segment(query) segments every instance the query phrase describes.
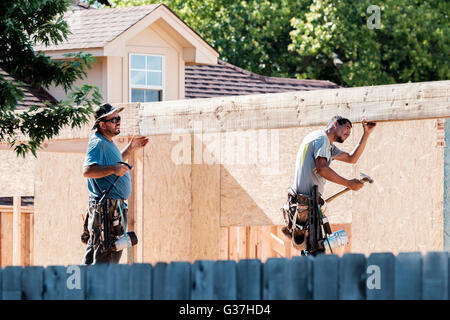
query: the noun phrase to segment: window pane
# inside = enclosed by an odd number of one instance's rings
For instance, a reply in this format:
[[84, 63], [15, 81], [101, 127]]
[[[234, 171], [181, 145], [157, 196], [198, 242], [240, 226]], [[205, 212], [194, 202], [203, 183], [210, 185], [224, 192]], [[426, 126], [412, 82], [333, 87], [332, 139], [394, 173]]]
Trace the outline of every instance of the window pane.
[[147, 85], [162, 86], [162, 72], [147, 72]]
[[147, 70], [162, 70], [162, 57], [148, 56], [147, 57]]
[[161, 101], [162, 99], [161, 91], [149, 90], [144, 90], [146, 91], [145, 102], [150, 102]]
[[131, 55], [131, 68], [134, 69], [145, 69], [145, 56], [137, 55]]
[[143, 71], [131, 71], [131, 85], [145, 85], [145, 72]]
[[131, 92], [131, 102], [145, 102], [145, 91], [147, 90], [137, 89], [132, 89]]

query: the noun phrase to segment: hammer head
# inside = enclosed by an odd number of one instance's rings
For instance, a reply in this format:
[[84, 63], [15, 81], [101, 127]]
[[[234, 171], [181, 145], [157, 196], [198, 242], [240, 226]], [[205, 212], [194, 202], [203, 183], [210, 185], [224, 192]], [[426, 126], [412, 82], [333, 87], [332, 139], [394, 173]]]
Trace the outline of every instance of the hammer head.
[[373, 183], [374, 181], [371, 177], [361, 172], [360, 174], [362, 179], [361, 178], [361, 182], [366, 182]]

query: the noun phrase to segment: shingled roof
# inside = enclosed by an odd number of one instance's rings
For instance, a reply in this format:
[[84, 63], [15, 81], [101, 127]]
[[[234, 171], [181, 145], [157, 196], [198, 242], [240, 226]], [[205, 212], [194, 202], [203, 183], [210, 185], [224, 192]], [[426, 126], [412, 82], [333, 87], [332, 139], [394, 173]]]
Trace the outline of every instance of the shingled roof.
[[273, 93], [293, 91], [302, 91], [324, 89], [339, 88], [339, 86], [333, 82], [322, 80], [304, 80], [285, 78], [268, 77], [256, 74], [240, 68], [224, 61], [218, 60], [218, 65], [198, 65], [186, 66], [185, 71], [185, 99], [202, 98], [207, 98], [221, 96], [246, 95], [253, 94]]
[[[19, 101], [16, 107], [17, 110], [24, 110], [28, 109], [32, 106], [45, 107], [44, 101], [48, 101], [54, 104], [58, 101], [45, 90], [41, 88], [37, 88], [32, 86], [28, 84], [25, 84], [20, 87], [24, 94], [24, 97], [22, 101]], [[8, 81], [18, 81], [4, 70], [0, 66], [0, 74]]]
[[35, 45], [34, 50], [46, 50], [48, 51], [59, 50], [97, 48], [103, 47], [124, 32], [161, 5], [160, 4], [146, 6], [106, 9], [89, 9], [85, 10], [79, 9], [73, 11], [69, 11], [65, 14], [64, 18], [70, 27], [71, 34], [69, 35], [67, 40], [55, 45], [50, 45], [46, 47], [43, 45]]

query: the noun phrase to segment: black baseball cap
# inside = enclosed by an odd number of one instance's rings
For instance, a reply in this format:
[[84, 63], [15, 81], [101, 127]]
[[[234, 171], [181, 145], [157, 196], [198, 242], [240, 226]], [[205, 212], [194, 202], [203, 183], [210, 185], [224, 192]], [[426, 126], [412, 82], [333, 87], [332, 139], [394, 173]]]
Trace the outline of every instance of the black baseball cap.
[[115, 108], [110, 105], [111, 104], [106, 103], [96, 108], [95, 113], [95, 121], [94, 125], [92, 129], [96, 129], [97, 125], [100, 121], [101, 119], [105, 118], [115, 112], [121, 112], [124, 108], [125, 107], [121, 107]]

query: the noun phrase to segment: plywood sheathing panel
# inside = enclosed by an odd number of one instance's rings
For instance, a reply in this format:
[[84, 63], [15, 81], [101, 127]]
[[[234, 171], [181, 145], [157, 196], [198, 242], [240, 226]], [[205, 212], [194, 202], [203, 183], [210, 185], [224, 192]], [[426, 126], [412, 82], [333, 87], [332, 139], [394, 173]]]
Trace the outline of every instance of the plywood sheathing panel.
[[[238, 226], [277, 225], [283, 224], [282, 216], [280, 210], [287, 198], [287, 189], [292, 185], [294, 178], [296, 157], [299, 148], [304, 137], [313, 130], [325, 129], [323, 125], [307, 128], [263, 129], [222, 133], [222, 162], [223, 166], [221, 176], [221, 226]], [[351, 222], [351, 192], [336, 200], [328, 206], [329, 218], [334, 223], [346, 223]], [[355, 170], [350, 164], [334, 161], [331, 167], [346, 178], [355, 178]], [[355, 140], [359, 142], [359, 136], [354, 135], [342, 145], [337, 144], [342, 150], [350, 152], [353, 148]], [[344, 187], [328, 182], [325, 189], [324, 197], [330, 196]]]
[[352, 208], [353, 215], [352, 224], [352, 251], [364, 253], [377, 252], [391, 252], [396, 253], [405, 251], [439, 251], [443, 249], [443, 174], [444, 148], [436, 145], [436, 120], [383, 123], [373, 134], [367, 152], [355, 167], [365, 169], [375, 180], [374, 184], [365, 186], [362, 191], [354, 193]]
[[14, 151], [0, 150], [0, 174], [1, 180], [0, 197], [10, 197], [14, 195], [27, 196], [33, 195], [34, 191], [34, 175], [36, 163], [36, 158], [30, 154], [25, 157], [18, 157]]
[[80, 237], [83, 224], [82, 217], [88, 206], [88, 191], [85, 179], [82, 175], [83, 154], [42, 153], [38, 153], [38, 160], [36, 168], [35, 181], [34, 227], [35, 231], [34, 246], [34, 265], [43, 265], [80, 264], [85, 250], [85, 245], [81, 243]]
[[220, 259], [220, 177], [221, 167], [214, 158], [221, 159], [213, 150], [209, 150], [205, 144], [211, 141], [219, 141], [216, 133], [212, 134], [197, 135], [195, 134], [191, 135], [193, 143], [191, 150], [194, 150], [196, 145], [203, 145], [203, 158], [207, 158], [212, 161], [202, 161], [200, 165], [193, 161], [192, 170], [192, 211], [191, 234], [191, 260], [211, 259], [216, 260]]
[[144, 166], [145, 170], [144, 183], [144, 234], [142, 239], [143, 243], [143, 260], [147, 263], [182, 260], [186, 261], [190, 255], [191, 229], [191, 177], [192, 171], [190, 165], [174, 163], [171, 158], [172, 149], [177, 145], [178, 141], [171, 141], [171, 136], [152, 136], [144, 152]]

